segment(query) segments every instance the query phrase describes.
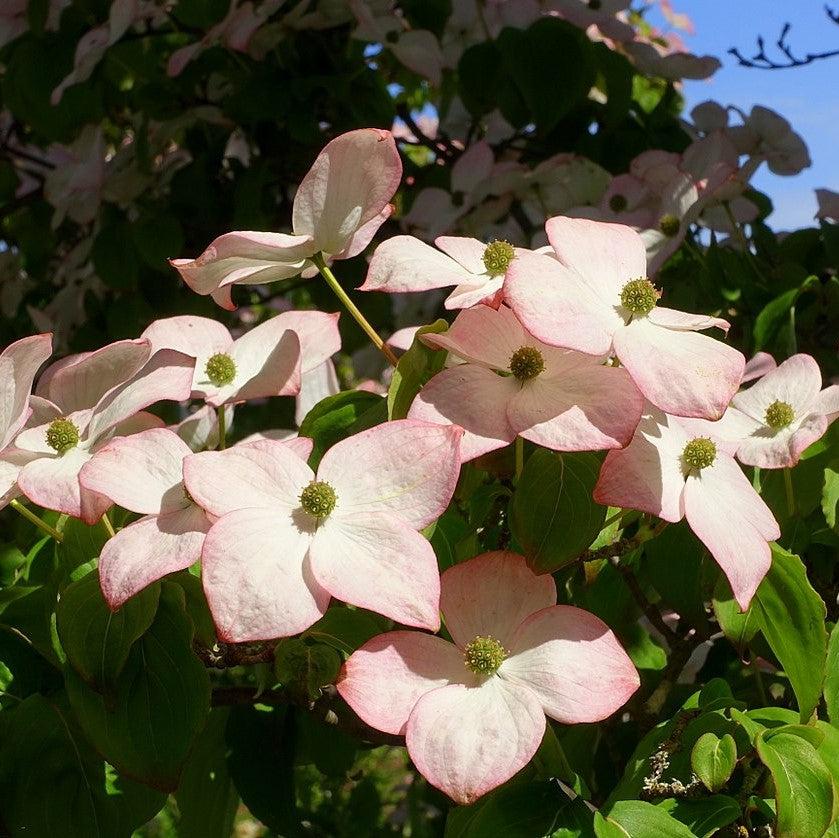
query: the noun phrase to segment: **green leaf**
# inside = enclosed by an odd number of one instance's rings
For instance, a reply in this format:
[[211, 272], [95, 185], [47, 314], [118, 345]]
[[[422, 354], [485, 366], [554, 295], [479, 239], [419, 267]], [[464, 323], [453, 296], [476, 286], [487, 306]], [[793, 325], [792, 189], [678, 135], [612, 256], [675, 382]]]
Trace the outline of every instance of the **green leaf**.
[[372, 393], [354, 390], [339, 393], [324, 399], [314, 406], [306, 416], [300, 426], [299, 435], [313, 439], [314, 445], [310, 460], [312, 467], [316, 468], [324, 453], [333, 445], [353, 433], [355, 427], [367, 412], [377, 407], [382, 401], [382, 397]]
[[777, 819], [776, 838], [821, 838], [831, 822], [834, 792], [830, 772], [812, 743], [794, 732], [790, 726], [762, 732], [757, 738], [756, 746], [759, 757], [771, 772], [774, 781]]
[[824, 696], [827, 707], [828, 717], [835, 726], [839, 727], [839, 622], [833, 628], [830, 635], [826, 663], [826, 675], [824, 685]]
[[522, 548], [530, 566], [537, 572], [551, 572], [564, 566], [581, 555], [598, 535], [605, 519], [607, 508], [593, 502], [591, 494], [597, 479], [602, 458], [592, 453], [577, 453], [559, 454], [543, 449], [537, 449], [526, 462], [512, 501], [511, 514], [511, 530]]
[[0, 795], [3, 824], [11, 835], [42, 838], [127, 838], [162, 808], [166, 797], [157, 792], [118, 776], [94, 751], [79, 730], [63, 696], [58, 696], [49, 701], [41, 695], [34, 695], [0, 714]]
[[365, 610], [333, 604], [320, 620], [304, 633], [303, 637], [310, 637], [339, 651], [350, 654], [373, 637], [388, 630], [391, 621], [381, 616]]
[[98, 573], [91, 573], [67, 587], [59, 601], [56, 613], [58, 635], [69, 663], [87, 684], [98, 692], [110, 695], [115, 688], [116, 680], [123, 670], [133, 645], [150, 627], [157, 611], [160, 586], [155, 584], [130, 599], [116, 612], [111, 612], [101, 593]]
[[435, 323], [421, 327], [417, 331], [411, 346], [400, 359], [391, 379], [387, 398], [388, 418], [392, 420], [405, 418], [414, 399], [424, 384], [443, 368], [447, 352], [429, 348], [419, 339], [421, 335], [431, 333], [438, 334], [446, 331], [448, 326], [447, 322], [439, 318]]
[[475, 116], [481, 116], [493, 110], [496, 106], [498, 88], [501, 83], [503, 63], [501, 55], [494, 43], [488, 41], [475, 44], [464, 51], [458, 63], [458, 74], [460, 82], [460, 94], [465, 107]]
[[776, 544], [772, 544], [772, 566], [756, 592], [752, 606], [759, 618], [761, 630], [789, 679], [797, 699], [802, 723], [809, 720], [820, 700], [825, 674], [827, 648], [826, 609], [824, 602], [808, 581], [805, 567], [798, 556], [789, 553]]
[[652, 838], [695, 838], [694, 834], [689, 828], [660, 808], [644, 801], [625, 800], [616, 802], [609, 810], [606, 819], [595, 817], [595, 833], [598, 838]]
[[102, 548], [110, 536], [102, 523], [90, 526], [75, 518], [68, 518], [62, 529], [63, 540], [55, 548], [59, 567], [58, 582], [59, 590], [63, 590], [69, 582], [78, 576], [78, 571], [98, 559]]
[[721, 738], [712, 732], [707, 732], [700, 737], [694, 745], [691, 754], [691, 765], [693, 770], [708, 790], [713, 793], [719, 791], [723, 788], [733, 772], [737, 759], [737, 747], [734, 739], [730, 734], [726, 734]]
[[814, 276], [808, 276], [799, 288], [790, 289], [772, 300], [760, 311], [755, 319], [753, 333], [755, 351], [764, 349], [775, 341], [781, 331], [785, 327], [790, 328], [791, 319], [790, 314], [801, 294], [811, 288], [819, 285], [819, 279]]
[[254, 816], [269, 827], [284, 836], [293, 836], [299, 834], [299, 821], [296, 815], [294, 779], [295, 739], [294, 711], [290, 708], [264, 708], [239, 706], [232, 708], [225, 733], [228, 750], [228, 767], [243, 802]]
[[333, 647], [318, 643], [310, 643], [298, 638], [291, 638], [278, 643], [275, 654], [274, 669], [277, 680], [287, 688], [312, 700], [316, 699], [320, 694], [321, 687], [333, 683], [337, 677], [341, 666], [341, 659]]
[[171, 791], [177, 788], [181, 771], [197, 735], [203, 728], [209, 713], [210, 685], [208, 674], [192, 651], [193, 626], [185, 613], [183, 591], [174, 584], [164, 582], [156, 616], [150, 628], [132, 648], [127, 662], [115, 685], [113, 709], [109, 709], [102, 696], [92, 690], [69, 668], [64, 672], [71, 703], [87, 736], [104, 757], [125, 774], [163, 791]]
[[724, 576], [720, 575], [713, 593], [712, 604], [715, 616], [723, 632], [728, 640], [732, 642], [739, 652], [745, 651], [752, 640], [761, 628], [757, 612], [753, 603], [746, 612], [741, 612], [740, 607], [734, 598], [729, 585]]
[[713, 838], [713, 836], [724, 834], [718, 831], [741, 817], [741, 807], [734, 798], [718, 794], [701, 799], [669, 798], [655, 805], [687, 826], [693, 834], [699, 838]]
[[173, 258], [182, 251], [184, 239], [183, 230], [179, 221], [174, 215], [155, 213], [150, 213], [143, 216], [132, 225], [132, 239], [137, 251], [142, 259], [149, 267], [162, 271], [169, 271], [168, 259]]
[[518, 782], [513, 781], [487, 794], [471, 805], [454, 807], [449, 810], [444, 834], [445, 838], [531, 838], [548, 834], [563, 828], [571, 830], [570, 834], [590, 835], [591, 813], [579, 797], [574, 798], [568, 797], [555, 781]]
[[821, 503], [824, 516], [827, 523], [834, 531], [839, 532], [839, 460], [833, 460], [824, 471], [824, 483]]
[[184, 768], [179, 787], [175, 794], [180, 814], [177, 827], [177, 838], [229, 838], [240, 800], [227, 767], [225, 733], [229, 713], [229, 708], [214, 708]]

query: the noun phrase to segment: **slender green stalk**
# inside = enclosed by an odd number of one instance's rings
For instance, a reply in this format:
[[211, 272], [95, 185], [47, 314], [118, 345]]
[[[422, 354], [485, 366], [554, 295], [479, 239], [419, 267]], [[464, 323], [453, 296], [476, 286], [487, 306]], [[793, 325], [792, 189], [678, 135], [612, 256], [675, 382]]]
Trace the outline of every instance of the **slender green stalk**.
[[750, 655], [749, 668], [751, 669], [755, 682], [760, 701], [762, 702], [763, 706], [767, 706], [770, 704], [761, 673], [757, 661], [757, 657], [754, 653], [750, 651]]
[[226, 447], [226, 416], [225, 405], [223, 404], [218, 407], [217, 415], [218, 417], [218, 449], [223, 451]]
[[521, 436], [517, 436], [515, 443], [515, 480], [516, 484], [520, 480], [524, 465], [524, 441]]
[[352, 301], [341, 286], [321, 254], [318, 254], [311, 258], [314, 263], [327, 283], [347, 310], [361, 327], [376, 347], [395, 368], [399, 360]]
[[63, 539], [63, 534], [48, 524], [22, 504], [16, 498], [10, 502], [10, 506], [18, 512], [18, 513], [56, 541], [60, 543]]
[[796, 508], [793, 484], [792, 485], [791, 470], [788, 468], [784, 468], [784, 480], [788, 513], [791, 517], [795, 514]]
[[103, 525], [108, 533], [109, 537], [114, 537], [116, 533], [114, 528], [107, 514], [108, 513], [104, 513], [101, 520]]
[[604, 530], [608, 528], [617, 521], [618, 521], [626, 514], [627, 510], [621, 509], [605, 520], [600, 530]]

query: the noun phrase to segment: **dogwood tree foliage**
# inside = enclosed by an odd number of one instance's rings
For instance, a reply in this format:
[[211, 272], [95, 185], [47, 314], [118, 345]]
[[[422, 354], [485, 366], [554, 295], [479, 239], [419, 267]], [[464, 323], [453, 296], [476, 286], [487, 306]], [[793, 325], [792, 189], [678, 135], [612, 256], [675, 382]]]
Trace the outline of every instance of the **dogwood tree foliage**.
[[774, 110], [708, 101], [683, 114], [680, 80], [713, 75], [720, 61], [688, 53], [679, 35], [691, 22], [662, 0], [663, 33], [622, 0], [519, 0], [176, 2], [49, 0], [0, 8], [0, 188], [2, 192], [0, 422], [0, 833], [17, 838], [229, 837], [237, 817], [253, 817], [272, 835], [549, 836], [560, 838], [766, 836], [821, 838], [839, 831], [839, 634], [837, 630], [839, 472], [837, 354], [839, 236], [834, 192], [819, 189], [818, 222], [780, 235], [767, 224], [772, 204], [749, 183], [760, 166], [790, 177], [810, 164], [805, 143]]

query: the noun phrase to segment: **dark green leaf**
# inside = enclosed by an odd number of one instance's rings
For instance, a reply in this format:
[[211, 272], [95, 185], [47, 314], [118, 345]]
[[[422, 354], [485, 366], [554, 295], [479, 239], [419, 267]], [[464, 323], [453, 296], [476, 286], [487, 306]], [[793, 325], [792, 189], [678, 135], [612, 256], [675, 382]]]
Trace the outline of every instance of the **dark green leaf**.
[[828, 716], [835, 726], [839, 727], [839, 622], [833, 628], [830, 635], [826, 663], [826, 675], [824, 685], [824, 696], [827, 707]]
[[827, 648], [826, 609], [824, 602], [808, 581], [805, 567], [799, 557], [787, 552], [776, 544], [772, 544], [772, 566], [756, 592], [752, 606], [758, 616], [762, 633], [787, 674], [797, 698], [802, 722], [808, 721], [820, 700], [825, 674]]
[[710, 838], [723, 834], [718, 831], [737, 820], [741, 815], [741, 807], [734, 798], [718, 794], [702, 799], [670, 798], [657, 804], [658, 808], [665, 810], [672, 817], [686, 825], [697, 838]]
[[625, 800], [616, 802], [609, 810], [606, 819], [595, 817], [595, 832], [598, 838], [652, 838], [695, 838], [693, 832], [685, 825], [672, 817], [663, 809], [643, 801]]
[[696, 774], [709, 791], [718, 792], [725, 786], [735, 767], [737, 759], [737, 748], [734, 738], [728, 733], [719, 738], [714, 732], [707, 732], [700, 737], [694, 745], [691, 754], [691, 766]]
[[390, 383], [387, 399], [388, 419], [402, 419], [406, 417], [414, 399], [424, 384], [443, 368], [447, 352], [429, 348], [419, 339], [422, 334], [432, 333], [437, 334], [444, 332], [449, 327], [445, 320], [439, 319], [435, 323], [419, 328], [411, 346], [399, 360]]
[[559, 454], [539, 448], [527, 461], [515, 490], [511, 511], [511, 527], [515, 537], [522, 547], [529, 564], [537, 572], [551, 572], [569, 563], [583, 553], [596, 537], [603, 525], [607, 509], [595, 503], [590, 497], [598, 475], [601, 459], [597, 454], [587, 453]]
[[388, 630], [390, 623], [385, 617], [364, 610], [333, 604], [322, 618], [303, 634], [349, 655], [373, 637]]
[[56, 613], [58, 635], [69, 663], [87, 684], [98, 692], [111, 695], [127, 661], [133, 644], [147, 631], [155, 617], [161, 586], [154, 584], [130, 599], [117, 612], [111, 612], [101, 593], [98, 573], [91, 573], [67, 587], [59, 601]]
[[808, 739], [796, 734], [796, 726], [788, 726], [773, 730], [766, 730], [757, 737], [756, 747], [762, 761], [769, 769], [774, 780], [777, 818], [776, 833], [777, 838], [821, 838], [832, 820], [833, 798], [834, 794], [830, 772], [814, 746]]
[[177, 838], [229, 838], [239, 803], [239, 797], [228, 770], [226, 755], [225, 731], [229, 714], [228, 708], [216, 708], [211, 713], [204, 729], [199, 736], [184, 768], [179, 787], [175, 794], [180, 814], [177, 829]]
[[287, 688], [312, 700], [320, 696], [320, 688], [334, 682], [340, 669], [341, 659], [333, 647], [320, 643], [309, 643], [299, 638], [290, 638], [279, 643], [275, 653], [274, 669], [277, 680]]
[[115, 685], [113, 710], [70, 669], [66, 670], [66, 680], [72, 705], [85, 732], [101, 754], [125, 774], [164, 791], [177, 789], [181, 771], [196, 737], [203, 727], [209, 713], [210, 685], [207, 672], [192, 651], [193, 627], [185, 612], [183, 593], [175, 584], [164, 583], [156, 616], [150, 628], [132, 648], [127, 662]]

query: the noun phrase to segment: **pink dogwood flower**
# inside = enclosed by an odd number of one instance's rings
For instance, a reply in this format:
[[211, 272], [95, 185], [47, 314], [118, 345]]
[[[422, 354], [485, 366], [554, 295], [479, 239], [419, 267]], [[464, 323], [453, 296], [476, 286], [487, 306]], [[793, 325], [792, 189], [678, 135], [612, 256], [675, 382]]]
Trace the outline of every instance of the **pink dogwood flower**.
[[19, 433], [15, 440], [16, 448], [35, 456], [21, 470], [17, 479], [19, 488], [29, 499], [45, 508], [56, 510], [94, 524], [110, 505], [110, 499], [81, 487], [78, 477], [81, 467], [112, 437], [134, 433], [163, 423], [156, 417], [142, 412], [145, 407], [162, 400], [182, 401], [189, 398], [195, 360], [170, 349], [152, 353], [149, 340], [118, 341], [95, 352], [61, 361], [47, 370], [39, 383], [50, 400], [41, 400], [44, 422]]
[[405, 736], [409, 756], [425, 778], [460, 804], [467, 804], [508, 780], [530, 761], [543, 739], [547, 716], [564, 724], [590, 723], [605, 719], [621, 707], [640, 686], [638, 673], [611, 630], [597, 616], [576, 607], [558, 604], [555, 584], [550, 574], [536, 576], [527, 566], [523, 557], [509, 552], [486, 553], [444, 571], [441, 582], [441, 610], [453, 642], [421, 632], [397, 631], [376, 636], [349, 657], [336, 684], [340, 694], [366, 723], [388, 733]]
[[[183, 460], [193, 452], [173, 431], [165, 428], [154, 428], [131, 436], [114, 439], [96, 452], [80, 471], [79, 480], [84, 489], [98, 494], [143, 517], [121, 530], [107, 542], [101, 553], [99, 567], [101, 590], [111, 609], [115, 611], [128, 599], [167, 574], [185, 569], [199, 560], [205, 536], [212, 523], [203, 509], [191, 499], [183, 484]], [[312, 440], [296, 439], [286, 444], [303, 460], [311, 452]]]
[[268, 440], [224, 451], [195, 454], [184, 461], [185, 486], [195, 501], [218, 520], [206, 537], [203, 550], [203, 587], [221, 639], [234, 642], [261, 640], [298, 634], [325, 614], [331, 596], [383, 614], [404, 624], [434, 630], [439, 627], [439, 577], [433, 548], [418, 531], [437, 519], [451, 500], [459, 472], [459, 443], [462, 429], [406, 420], [383, 424], [341, 441], [326, 452], [316, 473], [282, 443]]
[[338, 314], [327, 314], [315, 311], [288, 311], [275, 316], [234, 340], [226, 327], [212, 319], [186, 315], [154, 321], [142, 334], [157, 349], [164, 348], [173, 349], [196, 358], [192, 397], [205, 399], [208, 404], [215, 406], [271, 396], [296, 395], [301, 391], [302, 377], [313, 372], [341, 347], [337, 324]]
[[34, 378], [42, 364], [49, 358], [52, 350], [52, 334], [41, 334], [24, 338], [14, 342], [0, 352], [0, 508], [4, 507], [17, 493], [16, 483], [21, 464], [19, 454], [12, 444], [15, 437], [25, 424], [32, 413], [30, 398]]
[[365, 281], [359, 290], [368, 291], [378, 290], [390, 293], [417, 292], [451, 286], [456, 286], [445, 302], [446, 309], [465, 309], [482, 302], [498, 306], [506, 270], [519, 249], [500, 239], [487, 244], [472, 238], [441, 236], [435, 240], [436, 249], [412, 236], [394, 236], [377, 247], [371, 260]]
[[727, 330], [730, 324], [720, 318], [685, 313], [657, 305], [660, 294], [647, 277], [644, 242], [630, 227], [556, 216], [546, 223], [546, 232], [557, 258], [536, 254], [522, 254], [509, 265], [504, 289], [505, 298], [528, 331], [544, 342], [596, 355], [614, 352], [643, 395], [658, 408], [675, 415], [719, 419], [739, 385], [746, 361], [739, 351], [696, 331], [716, 327]]
[[644, 400], [625, 370], [604, 365], [601, 358], [550, 346], [530, 336], [510, 309], [481, 306], [461, 312], [447, 333], [422, 335], [421, 340], [434, 348], [445, 349], [465, 362], [439, 372], [422, 388], [411, 407], [408, 417], [465, 428], [460, 453], [464, 462], [511, 443], [518, 436], [554, 450], [587, 451], [622, 447], [629, 442], [641, 416]]
[[219, 305], [233, 311], [230, 287], [234, 284], [262, 284], [294, 276], [313, 266], [312, 258], [322, 254], [324, 258], [339, 259], [351, 258], [365, 249], [380, 226], [392, 213], [390, 201], [400, 182], [403, 167], [391, 132], [378, 129], [359, 129], [340, 135], [326, 145], [301, 183], [294, 198], [291, 234], [266, 232], [230, 232], [216, 238], [198, 258], [170, 260], [186, 284], [199, 294], [212, 296]]
[[735, 395], [723, 421], [733, 414], [739, 421], [739, 443], [736, 450], [737, 459], [744, 464], [770, 469], [792, 467], [797, 464], [804, 450], [824, 435], [830, 423], [839, 417], [839, 385], [832, 385], [821, 391], [822, 379], [817, 362], [808, 354], [796, 354], [767, 373], [749, 388]]
[[[650, 406], [626, 449], [608, 452], [593, 493], [594, 499], [601, 504], [641, 510], [669, 522], [677, 522], [684, 518], [721, 567], [742, 610], [746, 610], [757, 588], [772, 563], [768, 542], [780, 537], [778, 525], [770, 511], [727, 450], [725, 441], [692, 432], [694, 420], [681, 421]], [[713, 423], [701, 422], [706, 428]]]

